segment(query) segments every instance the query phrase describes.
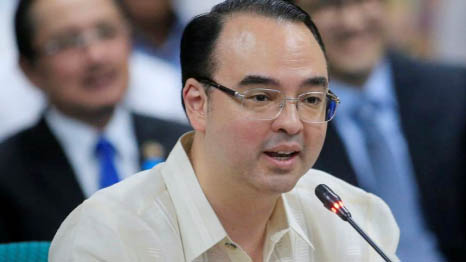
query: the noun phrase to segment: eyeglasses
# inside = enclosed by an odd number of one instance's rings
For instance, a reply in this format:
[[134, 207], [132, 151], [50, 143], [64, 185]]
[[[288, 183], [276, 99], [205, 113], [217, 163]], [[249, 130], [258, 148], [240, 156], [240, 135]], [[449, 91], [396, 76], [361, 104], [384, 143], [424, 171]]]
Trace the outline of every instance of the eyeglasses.
[[211, 86], [225, 93], [238, 99], [248, 118], [256, 120], [273, 120], [277, 118], [286, 106], [286, 102], [289, 101], [296, 104], [297, 111], [300, 118], [303, 122], [310, 123], [322, 123], [330, 121], [335, 115], [337, 105], [341, 102], [336, 95], [328, 89], [324, 91], [314, 91], [301, 94], [296, 98], [291, 98], [287, 97], [279, 90], [263, 88], [256, 88], [247, 90], [241, 93], [219, 84], [208, 78], [199, 78], [198, 81], [206, 85]]
[[71, 32], [47, 41], [41, 50], [42, 54], [50, 56], [61, 53], [76, 53], [84, 48], [95, 42], [106, 42], [114, 40], [126, 35], [128, 31], [127, 27], [122, 25], [101, 24], [93, 28], [83, 32]]

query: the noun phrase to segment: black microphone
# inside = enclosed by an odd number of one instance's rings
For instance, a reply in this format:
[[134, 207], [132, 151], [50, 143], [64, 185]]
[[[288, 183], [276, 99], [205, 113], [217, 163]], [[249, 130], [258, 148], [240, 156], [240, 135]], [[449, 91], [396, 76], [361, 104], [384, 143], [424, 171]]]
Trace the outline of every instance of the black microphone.
[[349, 222], [354, 229], [368, 242], [383, 259], [387, 262], [392, 262], [385, 254], [370, 238], [354, 221], [351, 216], [351, 214], [348, 210], [344, 205], [340, 197], [334, 192], [325, 184], [319, 184], [315, 189], [315, 193], [316, 195], [326, 208], [330, 210], [339, 216], [343, 220]]

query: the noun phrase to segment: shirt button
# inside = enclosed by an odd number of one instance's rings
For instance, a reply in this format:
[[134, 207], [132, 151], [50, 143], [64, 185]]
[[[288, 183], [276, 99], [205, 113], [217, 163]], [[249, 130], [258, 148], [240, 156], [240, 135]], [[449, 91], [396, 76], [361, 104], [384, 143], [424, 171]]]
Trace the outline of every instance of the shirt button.
[[233, 250], [235, 250], [237, 247], [235, 244], [228, 242], [227, 243], [226, 241], [225, 246]]

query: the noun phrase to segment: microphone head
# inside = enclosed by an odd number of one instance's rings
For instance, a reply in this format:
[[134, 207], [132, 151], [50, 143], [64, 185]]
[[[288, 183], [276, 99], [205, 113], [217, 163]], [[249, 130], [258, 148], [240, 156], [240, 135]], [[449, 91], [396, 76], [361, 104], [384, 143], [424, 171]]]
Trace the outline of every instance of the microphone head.
[[315, 189], [315, 193], [318, 198], [323, 204], [326, 208], [335, 213], [341, 218], [346, 221], [351, 215], [350, 213], [343, 204], [341, 198], [326, 185], [324, 184], [319, 184]]

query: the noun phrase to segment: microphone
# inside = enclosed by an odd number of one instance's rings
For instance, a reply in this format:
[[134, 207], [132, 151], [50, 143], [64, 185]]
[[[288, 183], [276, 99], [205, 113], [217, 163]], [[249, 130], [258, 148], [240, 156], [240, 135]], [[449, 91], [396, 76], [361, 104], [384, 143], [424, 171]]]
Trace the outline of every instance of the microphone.
[[387, 262], [392, 262], [385, 254], [371, 239], [356, 223], [352, 218], [351, 214], [348, 210], [344, 205], [340, 197], [325, 184], [319, 184], [315, 189], [315, 194], [327, 209], [338, 215], [342, 220], [349, 222], [352, 227], [366, 240], [383, 259]]

